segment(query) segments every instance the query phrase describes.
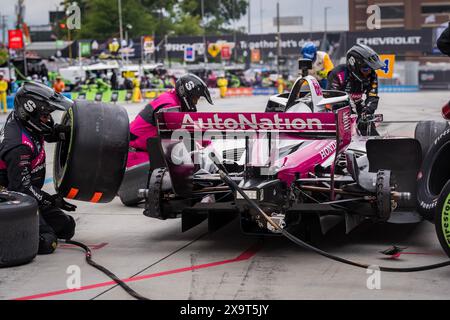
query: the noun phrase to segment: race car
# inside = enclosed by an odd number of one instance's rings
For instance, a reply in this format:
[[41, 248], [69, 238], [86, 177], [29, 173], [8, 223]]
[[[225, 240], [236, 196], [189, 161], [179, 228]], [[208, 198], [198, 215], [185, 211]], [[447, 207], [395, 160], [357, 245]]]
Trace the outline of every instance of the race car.
[[[316, 79], [310, 76], [302, 76], [295, 83], [290, 93], [270, 97], [265, 113], [186, 113], [165, 111], [157, 114], [157, 121], [160, 137], [149, 139], [148, 146], [151, 171], [147, 188], [139, 191], [145, 202], [145, 216], [162, 219], [181, 218], [183, 232], [207, 219], [210, 230], [214, 230], [239, 215], [242, 232], [250, 234], [273, 234], [279, 232], [253, 209], [244, 198], [225, 181], [224, 173], [251, 199], [255, 201], [281, 228], [288, 230], [312, 219], [319, 222], [323, 234], [344, 219], [348, 233], [362, 221], [418, 222], [422, 219], [416, 211], [416, 179], [421, 163], [421, 147], [418, 140], [409, 138], [363, 137], [357, 134], [356, 126], [357, 116], [352, 113], [347, 93], [336, 91], [323, 91]], [[362, 121], [380, 121], [382, 117], [376, 116]], [[205, 141], [209, 142], [206, 148], [202, 147]]]
[[[130, 194], [137, 194], [140, 187], [140, 197], [145, 200], [144, 215], [160, 219], [181, 218], [182, 231], [186, 231], [208, 218], [208, 228], [213, 231], [238, 215], [244, 232], [254, 234], [274, 234], [278, 231], [257, 213], [242, 193], [253, 200], [281, 226], [287, 230], [302, 224], [319, 223], [323, 234], [344, 219], [347, 233], [364, 220], [403, 223], [418, 222], [424, 218], [430, 220], [440, 192], [450, 177], [450, 170], [442, 171], [443, 164], [448, 163], [450, 140], [450, 129], [440, 133], [441, 124], [428, 121], [419, 124], [416, 129], [416, 138], [370, 137], [359, 135], [357, 131], [357, 116], [352, 113], [350, 97], [344, 92], [322, 90], [314, 78], [304, 75], [296, 81], [290, 93], [270, 97], [265, 113], [182, 113], [178, 110], [165, 109], [156, 115], [160, 137], [148, 140], [150, 164], [143, 165], [145, 171], [139, 176], [144, 185], [129, 186]], [[62, 123], [71, 126], [70, 140], [57, 144], [54, 165], [54, 184], [57, 191], [68, 199], [95, 202], [110, 202], [115, 198], [124, 180], [128, 150], [129, 122], [126, 110], [118, 105], [78, 101], [62, 118]], [[360, 121], [381, 121], [382, 117], [377, 115], [372, 117], [362, 117]], [[230, 180], [236, 182], [238, 190], [230, 185]], [[422, 167], [422, 153], [427, 154]]]

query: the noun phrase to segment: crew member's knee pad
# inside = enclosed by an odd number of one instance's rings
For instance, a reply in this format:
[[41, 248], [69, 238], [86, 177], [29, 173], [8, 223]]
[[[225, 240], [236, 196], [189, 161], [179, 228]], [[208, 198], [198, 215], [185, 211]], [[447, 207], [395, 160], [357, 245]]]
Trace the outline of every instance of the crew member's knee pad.
[[38, 254], [50, 254], [54, 252], [56, 248], [58, 243], [56, 235], [54, 233], [50, 233], [46, 232], [47, 233], [40, 233], [39, 236], [39, 243]]

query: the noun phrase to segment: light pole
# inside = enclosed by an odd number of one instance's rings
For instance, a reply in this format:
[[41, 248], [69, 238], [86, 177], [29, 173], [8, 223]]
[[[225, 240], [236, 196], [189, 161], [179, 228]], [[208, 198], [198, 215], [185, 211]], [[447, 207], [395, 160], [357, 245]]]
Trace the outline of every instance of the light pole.
[[327, 11], [332, 8], [330, 7], [325, 7], [324, 10], [324, 33], [323, 42], [321, 47], [322, 51], [326, 51], [327, 35], [327, 17], [328, 19]]
[[[134, 27], [130, 24], [128, 24], [126, 25], [125, 36], [125, 40], [128, 47], [129, 38], [128, 40], [128, 31], [132, 29]], [[129, 62], [129, 52], [127, 52], [126, 59], [127, 65]]]
[[[123, 40], [123, 33], [122, 16], [122, 11], [121, 0], [118, 0], [118, 5], [119, 23], [120, 41], [120, 46], [122, 46]], [[121, 58], [123, 64], [123, 54], [121, 51]]]
[[313, 0], [310, 0], [310, 37], [311, 39], [309, 40], [312, 40], [313, 24]]
[[204, 53], [204, 59], [205, 69], [208, 62], [207, 55], [206, 38], [206, 32], [204, 18], [204, 0], [201, 0], [201, 9], [202, 19], [203, 35]]

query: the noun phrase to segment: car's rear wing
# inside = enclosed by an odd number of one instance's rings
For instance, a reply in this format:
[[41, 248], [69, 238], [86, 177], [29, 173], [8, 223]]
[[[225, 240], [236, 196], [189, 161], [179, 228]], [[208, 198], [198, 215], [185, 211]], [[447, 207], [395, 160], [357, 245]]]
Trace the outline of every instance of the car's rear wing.
[[[260, 135], [264, 139], [283, 139], [290, 136], [297, 138], [316, 140], [323, 139], [336, 140], [337, 144], [335, 161], [340, 153], [350, 144], [352, 135], [352, 126], [351, 111], [349, 107], [344, 107], [334, 112], [324, 113], [204, 113], [160, 112], [156, 114], [157, 124], [159, 132], [159, 138], [149, 144], [150, 159], [160, 159], [157, 165], [164, 165], [168, 168], [173, 184], [174, 192], [179, 195], [188, 196], [193, 187], [192, 178], [195, 167], [189, 156], [195, 142], [208, 140], [208, 137], [225, 134], [226, 139], [228, 134], [236, 136], [242, 135], [254, 137]], [[331, 170], [333, 180], [335, 162]], [[248, 150], [248, 139], [246, 139], [246, 150]]]
[[341, 149], [350, 143], [352, 126], [350, 117], [351, 113], [349, 107], [345, 107], [334, 112], [322, 113], [250, 113], [246, 112], [232, 113], [206, 113], [200, 112], [194, 113], [172, 112], [161, 112], [157, 114], [157, 122], [160, 135], [167, 138], [175, 131], [183, 131], [191, 133], [236, 133], [234, 134], [251, 132], [260, 133], [282, 133], [292, 135], [306, 139], [318, 140], [319, 139], [335, 139], [339, 141], [339, 145]]

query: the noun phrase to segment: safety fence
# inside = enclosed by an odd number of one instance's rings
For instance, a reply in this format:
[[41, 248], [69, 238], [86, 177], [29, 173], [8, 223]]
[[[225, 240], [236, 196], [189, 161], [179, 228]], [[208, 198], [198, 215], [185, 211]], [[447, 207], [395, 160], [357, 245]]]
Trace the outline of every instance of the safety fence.
[[[113, 90], [101, 92], [96, 91], [78, 92], [66, 92], [62, 94], [72, 100], [84, 100], [111, 103], [133, 103], [133, 90]], [[242, 87], [238, 88], [227, 88], [226, 97], [243, 97], [250, 96], [273, 95], [277, 94], [278, 92], [277, 88], [267, 87], [269, 88], [259, 87], [255, 88], [247, 87]], [[420, 90], [419, 86], [411, 85], [382, 85], [378, 88], [380, 93], [399, 93], [416, 92]], [[142, 99], [147, 100], [152, 100], [169, 89], [145, 89], [141, 91]], [[217, 88], [211, 88], [210, 90], [212, 98], [220, 98], [220, 90]], [[12, 109], [14, 102], [14, 95], [7, 96], [8, 109]]]

